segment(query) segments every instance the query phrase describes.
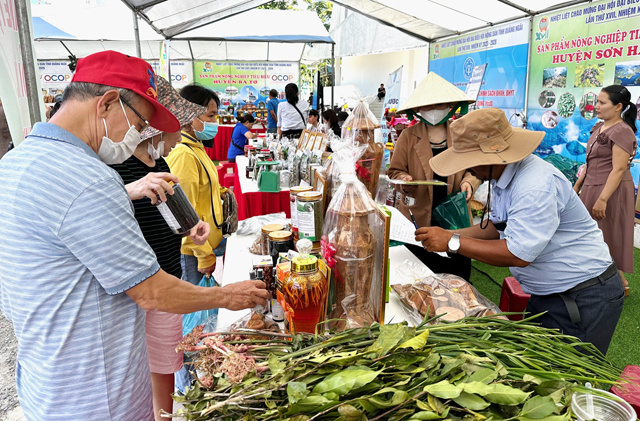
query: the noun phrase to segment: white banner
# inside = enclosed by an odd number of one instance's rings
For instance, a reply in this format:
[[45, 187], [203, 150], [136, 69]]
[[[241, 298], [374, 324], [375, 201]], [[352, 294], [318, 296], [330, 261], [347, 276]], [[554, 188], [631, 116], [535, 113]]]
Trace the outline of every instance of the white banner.
[[403, 65], [393, 72], [389, 74], [388, 82], [386, 88], [385, 100], [382, 112], [381, 118], [385, 117], [384, 116], [384, 110], [388, 108], [399, 108], [402, 77]]
[[22, 60], [18, 29], [18, 21], [14, 1], [0, 2], [0, 53], [0, 96], [12, 139], [15, 145], [19, 144], [30, 131], [32, 124], [30, 118], [25, 74]]
[[[170, 62], [171, 74], [171, 83], [174, 88], [180, 89], [193, 81], [193, 64], [189, 61], [172, 61]], [[149, 62], [157, 76], [161, 75], [160, 68], [160, 62], [155, 60]]]
[[73, 74], [69, 68], [67, 61], [38, 61], [39, 72], [41, 87], [42, 85], [43, 94], [50, 95], [55, 95], [63, 92], [66, 87], [71, 81]]

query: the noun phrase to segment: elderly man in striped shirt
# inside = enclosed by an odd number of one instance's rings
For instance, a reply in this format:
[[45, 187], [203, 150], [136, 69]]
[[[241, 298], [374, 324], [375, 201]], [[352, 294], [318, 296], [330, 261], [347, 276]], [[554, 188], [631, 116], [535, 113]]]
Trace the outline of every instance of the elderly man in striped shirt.
[[148, 124], [164, 132], [178, 132], [181, 126], [173, 115], [157, 101], [155, 75], [147, 62], [107, 50], [80, 60], [63, 107], [49, 123], [38, 123], [25, 141], [0, 161], [2, 223], [0, 232], [0, 308], [13, 323], [18, 341], [17, 376], [18, 392], [24, 412], [28, 420], [114, 420], [125, 421], [154, 420], [150, 378], [144, 332], [144, 309], [183, 313], [219, 307], [237, 310], [264, 304], [269, 295], [260, 281], [248, 281], [219, 288], [200, 288], [171, 276], [161, 270], [134, 217], [131, 200], [173, 192], [167, 181], [178, 181], [169, 173], [146, 178], [128, 193], [117, 173], [106, 165], [120, 163], [130, 157], [140, 140], [140, 133]]

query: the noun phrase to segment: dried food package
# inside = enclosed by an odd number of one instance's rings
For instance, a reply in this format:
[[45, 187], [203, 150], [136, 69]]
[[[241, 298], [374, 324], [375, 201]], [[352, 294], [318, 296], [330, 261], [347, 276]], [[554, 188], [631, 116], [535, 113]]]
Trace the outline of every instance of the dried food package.
[[454, 275], [446, 274], [434, 274], [422, 278], [415, 282], [403, 284], [395, 284], [391, 286], [394, 292], [400, 300], [408, 320], [417, 326], [426, 317], [442, 316], [437, 320], [454, 321], [467, 317], [480, 317], [493, 315], [502, 312], [497, 306], [481, 294], [470, 284], [463, 279]]
[[344, 123], [342, 130], [342, 138], [347, 141], [361, 145], [366, 145], [366, 149], [362, 156], [356, 163], [356, 171], [359, 179], [365, 186], [372, 197], [376, 196], [382, 162], [384, 155], [384, 146], [382, 142], [381, 127], [374, 114], [370, 111], [369, 106], [370, 100], [361, 98], [351, 114]]
[[[382, 298], [382, 284], [376, 280], [382, 279], [382, 265], [376, 265], [376, 250], [379, 246], [375, 232], [380, 232], [378, 225], [382, 224], [376, 213], [377, 207], [364, 185], [359, 181], [353, 166], [367, 145], [352, 148], [346, 148], [334, 153], [332, 159], [340, 170], [340, 186], [330, 203], [326, 212], [321, 246], [323, 257], [332, 270], [333, 276], [331, 310], [330, 319], [346, 319], [349, 327], [366, 326], [378, 321], [381, 308], [384, 304]], [[345, 327], [343, 323], [338, 325], [339, 330]]]

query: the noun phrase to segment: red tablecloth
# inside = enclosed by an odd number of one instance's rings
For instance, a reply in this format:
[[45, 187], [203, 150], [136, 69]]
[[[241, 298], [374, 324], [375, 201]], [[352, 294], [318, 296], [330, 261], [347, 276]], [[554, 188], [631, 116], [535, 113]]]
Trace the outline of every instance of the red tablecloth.
[[[213, 148], [205, 148], [208, 155], [212, 160], [219, 161], [226, 161], [229, 148], [231, 141], [232, 132], [235, 125], [218, 125], [218, 132], [214, 140]], [[267, 129], [261, 128], [252, 128], [251, 133], [258, 134], [265, 133]]]
[[255, 216], [277, 213], [284, 211], [288, 219], [290, 216], [290, 203], [289, 199], [290, 195], [288, 190], [277, 193], [254, 192], [248, 193], [243, 193], [241, 189], [240, 176], [245, 177], [244, 173], [240, 175], [236, 164], [235, 168], [234, 187], [234, 192], [238, 205], [238, 220], [243, 220]]

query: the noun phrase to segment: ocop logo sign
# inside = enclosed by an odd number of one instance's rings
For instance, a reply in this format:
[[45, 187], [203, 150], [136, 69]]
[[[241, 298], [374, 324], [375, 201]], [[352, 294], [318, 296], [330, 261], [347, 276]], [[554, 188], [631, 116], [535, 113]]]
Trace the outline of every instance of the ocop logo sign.
[[188, 75], [186, 74], [175, 74], [177, 75], [172, 74], [171, 77], [171, 82], [187, 82], [188, 80]]
[[290, 82], [295, 80], [295, 76], [293, 75], [272, 75], [272, 80], [277, 82], [281, 82], [290, 81]]
[[47, 83], [70, 83], [72, 75], [68, 74], [46, 74], [42, 76], [42, 77], [46, 84]]

